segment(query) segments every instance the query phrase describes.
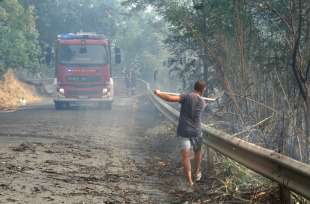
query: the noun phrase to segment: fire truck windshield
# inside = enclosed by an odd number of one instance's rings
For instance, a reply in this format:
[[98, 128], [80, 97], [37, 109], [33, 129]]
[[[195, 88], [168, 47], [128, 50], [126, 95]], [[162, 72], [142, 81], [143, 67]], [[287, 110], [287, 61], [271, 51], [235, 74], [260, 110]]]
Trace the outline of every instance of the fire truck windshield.
[[107, 49], [105, 46], [101, 45], [60, 45], [59, 50], [59, 57], [58, 62], [62, 64], [100, 64], [100, 65], [109, 63], [108, 62], [107, 57]]

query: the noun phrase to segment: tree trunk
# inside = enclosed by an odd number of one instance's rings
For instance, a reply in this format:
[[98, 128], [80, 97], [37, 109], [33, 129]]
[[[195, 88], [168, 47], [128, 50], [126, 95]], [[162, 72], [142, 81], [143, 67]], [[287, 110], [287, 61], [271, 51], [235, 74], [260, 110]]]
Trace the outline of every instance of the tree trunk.
[[[203, 48], [203, 55], [202, 59], [203, 63], [203, 78], [205, 82], [207, 82], [208, 85], [208, 66], [207, 57], [207, 53], [205, 48]], [[209, 92], [208, 89], [207, 87], [205, 94], [208, 95]]]
[[305, 112], [304, 110], [305, 116], [304, 114], [305, 122], [305, 131], [306, 139], [305, 137], [306, 143], [305, 142], [306, 155], [304, 156], [305, 160], [304, 158], [305, 163], [309, 163], [309, 146], [310, 140], [309, 142], [310, 136], [310, 117], [309, 119], [310, 115], [310, 99], [309, 99], [310, 97], [308, 97], [308, 101], [305, 102]]
[[234, 4], [235, 8], [235, 12], [236, 18], [235, 16], [236, 26], [236, 36], [237, 46], [239, 50], [239, 59], [241, 75], [241, 81], [240, 85], [241, 85], [242, 94], [246, 94], [244, 92], [246, 87], [248, 83], [247, 78], [246, 68], [245, 49], [245, 38], [244, 23], [242, 14], [244, 13], [244, 1], [242, 0], [235, 0]]

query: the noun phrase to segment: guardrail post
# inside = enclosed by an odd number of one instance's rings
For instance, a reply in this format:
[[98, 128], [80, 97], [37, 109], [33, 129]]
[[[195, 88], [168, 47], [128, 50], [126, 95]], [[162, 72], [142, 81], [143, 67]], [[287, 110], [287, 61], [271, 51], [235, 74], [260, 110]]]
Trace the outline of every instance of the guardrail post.
[[[281, 130], [279, 135], [278, 144], [278, 151], [279, 153], [283, 153], [284, 151], [284, 142], [286, 135], [285, 131], [287, 126], [285, 119], [285, 115], [283, 111], [282, 113], [282, 117], [279, 125]], [[290, 191], [283, 185], [279, 184], [279, 186], [280, 200], [281, 204], [291, 204], [291, 202]]]
[[280, 200], [281, 204], [289, 204], [293, 203], [291, 201], [290, 191], [287, 188], [280, 184], [279, 186], [280, 196]]
[[207, 161], [207, 171], [209, 175], [213, 172], [214, 168], [214, 151], [207, 145], [206, 145]]

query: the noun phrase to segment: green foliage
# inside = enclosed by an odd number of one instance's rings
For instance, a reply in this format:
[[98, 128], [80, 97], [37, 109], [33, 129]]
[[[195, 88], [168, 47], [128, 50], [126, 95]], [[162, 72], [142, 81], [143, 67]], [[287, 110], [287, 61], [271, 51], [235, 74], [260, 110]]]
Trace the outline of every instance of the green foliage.
[[38, 68], [39, 64], [39, 57], [40, 51], [37, 40], [39, 35], [36, 28], [34, 13], [33, 7], [24, 8], [17, 0], [5, 0], [0, 2], [0, 61], [1, 73], [5, 72], [9, 68], [24, 68], [29, 70], [34, 71]]
[[122, 22], [119, 26], [118, 33], [115, 38], [116, 38], [117, 42], [123, 50], [124, 60], [123, 69], [134, 69], [138, 71], [141, 77], [150, 79], [153, 75], [154, 70], [160, 68], [163, 60], [164, 49], [162, 43], [162, 36], [160, 32], [163, 28], [164, 25], [159, 21], [161, 20], [156, 20], [156, 16], [152, 16], [152, 14], [148, 13], [139, 12], [138, 15], [130, 16], [124, 16]]
[[116, 1], [106, 0], [102, 1], [98, 0], [76, 0], [54, 1], [50, 0], [46, 1], [36, 0], [34, 2], [38, 17], [37, 22], [41, 37], [41, 40], [50, 44], [51, 45], [56, 38], [57, 34], [63, 33], [84, 31], [85, 32], [93, 32], [102, 33], [106, 35], [110, 38], [115, 35], [117, 23], [120, 15], [117, 8], [118, 2]]

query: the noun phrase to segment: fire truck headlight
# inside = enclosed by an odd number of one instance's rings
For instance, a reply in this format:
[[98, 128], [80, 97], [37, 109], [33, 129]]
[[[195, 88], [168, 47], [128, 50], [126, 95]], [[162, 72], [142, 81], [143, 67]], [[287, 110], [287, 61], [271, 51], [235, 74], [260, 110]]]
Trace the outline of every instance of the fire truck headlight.
[[107, 94], [108, 93], [108, 89], [104, 88], [103, 90], [103, 94]]
[[64, 90], [65, 89], [61, 88], [59, 89], [59, 93], [64, 94]]

